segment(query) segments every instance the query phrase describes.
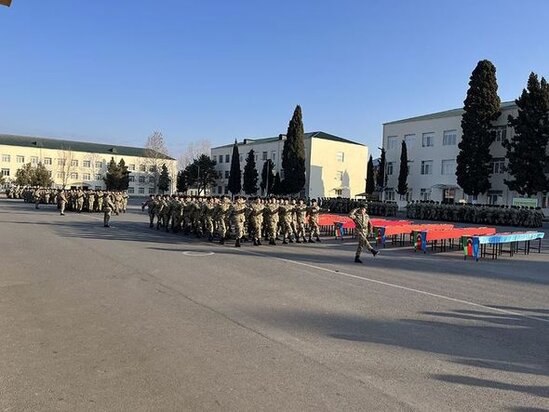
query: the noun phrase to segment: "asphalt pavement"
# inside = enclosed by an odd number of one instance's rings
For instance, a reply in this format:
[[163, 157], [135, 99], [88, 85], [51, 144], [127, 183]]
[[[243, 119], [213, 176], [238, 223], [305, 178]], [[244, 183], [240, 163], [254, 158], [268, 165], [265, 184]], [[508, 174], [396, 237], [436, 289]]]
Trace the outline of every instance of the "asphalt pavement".
[[135, 205], [125, 214], [112, 217], [112, 228], [103, 228], [101, 214], [71, 213], [61, 217], [52, 205], [37, 209], [21, 201], [0, 199], [0, 411], [85, 410], [163, 411], [204, 410], [235, 411], [359, 411], [384, 410], [463, 411], [479, 410], [536, 411], [549, 410], [549, 240], [544, 241], [541, 254], [504, 256], [497, 260], [465, 261], [459, 252], [417, 254], [409, 247], [387, 247], [375, 258], [364, 252], [362, 266], [353, 262], [356, 241], [327, 238], [321, 243], [253, 247], [248, 241], [241, 249], [148, 228], [148, 217]]

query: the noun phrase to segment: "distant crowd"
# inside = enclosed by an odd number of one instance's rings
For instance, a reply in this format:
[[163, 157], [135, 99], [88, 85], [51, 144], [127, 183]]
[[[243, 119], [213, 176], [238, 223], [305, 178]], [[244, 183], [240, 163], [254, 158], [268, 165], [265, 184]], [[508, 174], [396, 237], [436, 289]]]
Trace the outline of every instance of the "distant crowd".
[[543, 223], [544, 216], [541, 208], [533, 208], [479, 204], [448, 204], [431, 201], [414, 201], [407, 204], [406, 211], [407, 218], [412, 219], [443, 221], [491, 225], [518, 226], [534, 228], [541, 227]]
[[353, 209], [359, 208], [365, 205], [368, 213], [371, 216], [396, 216], [398, 209], [396, 202], [367, 201], [363, 199], [355, 199], [336, 197], [338, 198], [330, 198], [324, 197], [319, 199], [319, 204], [323, 207], [330, 210], [332, 213], [346, 214], [350, 213]]

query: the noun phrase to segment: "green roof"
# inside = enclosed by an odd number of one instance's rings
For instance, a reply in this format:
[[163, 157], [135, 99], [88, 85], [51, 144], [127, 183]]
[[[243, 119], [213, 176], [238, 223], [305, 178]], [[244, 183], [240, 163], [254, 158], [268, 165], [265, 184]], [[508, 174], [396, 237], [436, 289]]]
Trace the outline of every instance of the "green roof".
[[[384, 125], [396, 124], [417, 121], [428, 120], [448, 117], [461, 116], [464, 112], [463, 108], [458, 108], [460, 109], [455, 109], [424, 115], [413, 117], [403, 119], [384, 123]], [[516, 104], [513, 100], [508, 102], [501, 102], [501, 109], [510, 109], [516, 107]]]
[[[320, 131], [310, 132], [304, 134], [304, 139], [316, 138], [357, 145], [364, 146], [363, 144], [359, 143], [340, 137], [333, 135]], [[281, 139], [277, 136], [278, 137], [256, 138], [246, 138], [242, 141], [237, 143], [239, 146], [250, 143], [266, 143], [275, 142]], [[232, 147], [234, 144], [228, 144], [226, 145], [218, 146], [212, 149], [217, 149], [227, 147]]]
[[[79, 152], [86, 152], [126, 156], [146, 157], [146, 149], [144, 148], [95, 143], [67, 140], [63, 140], [39, 137], [10, 135], [0, 134], [0, 145], [4, 145], [61, 150], [67, 150]], [[159, 153], [159, 158], [164, 158], [168, 160], [176, 160], [168, 156]]]

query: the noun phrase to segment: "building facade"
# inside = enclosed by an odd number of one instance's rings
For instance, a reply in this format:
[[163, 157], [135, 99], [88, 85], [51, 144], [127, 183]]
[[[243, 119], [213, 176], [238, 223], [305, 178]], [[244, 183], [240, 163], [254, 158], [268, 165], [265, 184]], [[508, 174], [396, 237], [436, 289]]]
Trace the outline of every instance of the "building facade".
[[130, 172], [130, 182], [128, 190], [129, 195], [142, 196], [156, 193], [156, 181], [155, 164], [166, 164], [171, 180], [171, 188], [170, 193], [174, 192], [177, 172], [177, 160], [160, 154], [152, 155], [143, 148], [53, 139], [38, 137], [6, 135], [0, 135], [0, 171], [4, 179], [4, 186], [9, 186], [15, 183], [17, 169], [28, 163], [35, 165], [41, 162], [50, 172], [56, 188], [66, 188], [105, 189], [103, 178], [106, 173], [108, 164], [112, 158], [117, 164], [122, 158]]
[[[514, 198], [522, 197], [506, 186], [503, 180], [511, 178], [506, 170], [506, 150], [503, 146], [504, 141], [513, 137], [515, 130], [507, 125], [508, 115], [518, 116], [518, 108], [514, 102], [504, 102], [501, 106], [501, 115], [494, 123], [496, 138], [490, 148], [493, 158], [492, 163], [491, 190], [475, 199], [468, 197], [458, 185], [456, 175], [456, 159], [459, 152], [458, 145], [462, 137], [461, 122], [464, 109], [457, 109], [416, 117], [385, 123], [383, 127], [383, 146], [386, 150], [387, 164], [386, 172], [387, 182], [384, 194], [384, 199], [397, 201], [412, 200], [457, 201], [462, 199], [478, 203], [511, 205]], [[402, 197], [396, 193], [398, 178], [402, 139], [407, 143], [409, 173], [407, 182], [409, 190], [407, 195]], [[547, 195], [539, 193], [538, 198], [538, 205], [544, 208], [548, 207]]]
[[[341, 197], [352, 198], [365, 191], [366, 170], [368, 149], [365, 145], [343, 138], [322, 132], [311, 132], [304, 135], [306, 175], [306, 181], [304, 190], [305, 196], [310, 198], [327, 197]], [[246, 139], [238, 143], [242, 176], [248, 153], [253, 149], [255, 154], [256, 167], [259, 176], [258, 187], [261, 180], [261, 173], [265, 162], [269, 159], [274, 163], [274, 173], [278, 172], [283, 180], [282, 155], [286, 135], [281, 135], [277, 137], [254, 139]], [[228, 181], [230, 172], [233, 144], [211, 148], [211, 158], [216, 161], [216, 168], [218, 172], [218, 178], [212, 194], [228, 194]], [[259, 189], [259, 194], [267, 195]]]

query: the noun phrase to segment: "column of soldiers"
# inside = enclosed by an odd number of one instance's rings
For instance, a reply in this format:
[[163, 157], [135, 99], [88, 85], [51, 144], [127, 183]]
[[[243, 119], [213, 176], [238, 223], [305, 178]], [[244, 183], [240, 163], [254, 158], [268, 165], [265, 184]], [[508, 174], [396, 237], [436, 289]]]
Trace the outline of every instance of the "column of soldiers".
[[347, 214], [351, 211], [357, 208], [361, 208], [365, 204], [369, 215], [376, 216], [396, 216], [398, 210], [398, 206], [396, 202], [369, 201], [362, 199], [338, 198], [321, 198], [321, 205], [326, 208], [335, 213]]
[[544, 216], [541, 208], [529, 208], [523, 207], [474, 204], [447, 204], [431, 201], [413, 201], [407, 204], [407, 218], [414, 219], [432, 220], [493, 225], [516, 226], [535, 228], [542, 226]]
[[188, 235], [194, 234], [198, 237], [207, 236], [210, 242], [217, 237], [222, 245], [230, 238], [231, 228], [234, 228], [235, 247], [240, 247], [243, 239], [250, 239], [255, 246], [261, 246], [263, 240], [274, 246], [277, 240], [282, 240], [282, 244], [295, 243], [313, 243], [321, 241], [318, 220], [320, 212], [325, 210], [320, 207], [315, 198], [307, 205], [303, 199], [253, 197], [248, 199], [237, 195], [232, 202], [228, 196], [214, 197], [198, 197], [170, 195], [152, 195], [142, 206], [142, 210], [148, 209], [149, 227], [177, 233], [182, 232]]
[[60, 211], [60, 215], [65, 215], [65, 211], [72, 211], [78, 213], [84, 212], [91, 213], [104, 213], [104, 227], [110, 227], [110, 218], [113, 213], [117, 214], [126, 212], [128, 203], [129, 196], [126, 192], [116, 191], [89, 190], [75, 189], [58, 189], [34, 187], [23, 187], [16, 190], [12, 189], [8, 195], [9, 198], [19, 198], [28, 203], [34, 203], [37, 210], [40, 204], [47, 204], [56, 205]]

